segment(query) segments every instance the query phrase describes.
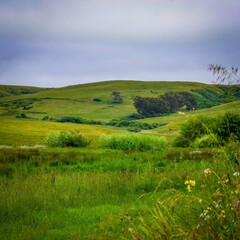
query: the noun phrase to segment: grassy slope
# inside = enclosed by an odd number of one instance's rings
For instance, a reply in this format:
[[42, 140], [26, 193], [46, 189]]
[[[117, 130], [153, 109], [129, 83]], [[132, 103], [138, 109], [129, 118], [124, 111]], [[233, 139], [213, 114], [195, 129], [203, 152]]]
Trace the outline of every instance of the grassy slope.
[[[0, 145], [8, 144], [17, 145], [27, 145], [42, 144], [45, 137], [49, 132], [57, 131], [62, 130], [71, 130], [76, 129], [80, 131], [84, 134], [94, 139], [93, 145], [95, 145], [97, 140], [99, 136], [103, 134], [120, 133], [126, 131], [121, 128], [118, 128], [88, 125], [61, 123], [48, 122], [24, 119], [19, 119], [12, 117], [0, 117], [0, 134], [1, 136], [0, 141]], [[153, 118], [145, 119], [139, 121], [148, 122], [152, 122], [167, 123], [167, 125], [153, 130], [143, 131], [141, 132], [146, 133], [152, 133], [167, 137], [170, 143], [177, 135], [180, 129], [181, 125], [185, 123], [189, 118], [201, 115], [216, 116], [223, 113], [228, 110], [240, 111], [240, 101], [236, 101], [231, 103], [225, 104], [208, 109], [194, 111], [186, 113], [186, 115], [174, 114], [168, 116]]]
[[227, 111], [235, 111], [240, 112], [240, 101], [236, 101], [230, 103], [224, 104], [217, 106], [211, 108], [198, 110], [189, 112], [186, 112], [185, 115], [178, 114], [178, 113], [167, 116], [161, 117], [151, 118], [140, 120], [140, 121], [144, 122], [153, 123], [157, 122], [158, 123], [166, 123], [168, 124], [164, 126], [150, 131], [142, 131], [146, 133], [150, 132], [166, 136], [169, 140], [171, 142], [178, 134], [182, 125], [187, 122], [190, 118], [197, 117], [203, 115], [210, 117], [216, 117], [219, 115], [223, 114]]
[[[167, 198], [173, 196], [174, 205], [162, 218], [155, 218], [158, 223], [173, 223], [165, 228], [170, 230], [169, 237], [174, 236], [170, 229], [180, 229], [181, 233], [187, 233], [193, 231], [200, 226], [200, 231], [219, 233], [219, 237], [213, 237], [210, 239], [234, 239], [226, 237], [224, 233], [232, 230], [233, 218], [228, 217], [231, 207], [237, 207], [235, 201], [232, 206], [224, 199], [229, 199], [236, 188], [235, 182], [223, 183], [218, 181], [224, 177], [233, 175], [232, 165], [225, 164], [223, 160], [217, 156], [216, 162], [209, 158], [208, 154], [196, 155], [196, 161], [168, 161], [175, 158], [174, 152], [172, 158], [164, 161], [162, 155], [151, 153], [123, 153], [114, 151], [89, 149], [44, 149], [40, 150], [24, 149], [4, 149], [0, 151], [1, 156], [0, 167], [0, 211], [1, 218], [0, 239], [121, 239], [133, 239], [128, 230], [137, 225], [139, 221], [145, 225], [149, 217], [151, 228], [153, 218], [149, 210], [158, 201], [164, 200], [164, 192]], [[14, 118], [14, 116], [3, 116], [9, 110], [5, 110], [0, 118], [0, 145], [5, 144], [24, 145], [41, 143], [49, 131], [77, 129], [96, 140], [99, 135], [120, 132], [124, 130], [104, 127], [72, 124], [66, 124]], [[151, 131], [160, 135], [165, 135], [171, 138], [175, 136], [180, 127], [188, 118], [203, 114], [210, 116], [215, 116], [228, 110], [240, 111], [240, 100], [236, 102], [222, 105], [213, 108], [189, 112], [185, 115], [175, 114], [165, 117], [140, 120], [147, 122], [158, 122], [168, 123], [168, 125]], [[223, 201], [220, 210], [229, 211], [226, 220], [219, 221], [216, 217], [216, 212], [211, 212], [212, 216], [208, 222], [199, 216], [207, 206], [215, 207], [216, 203], [210, 199]], [[192, 179], [196, 181], [196, 185], [189, 194], [184, 183], [185, 179]], [[207, 167], [216, 172], [218, 176], [211, 175], [207, 178], [202, 174]], [[177, 216], [175, 222], [169, 221], [169, 216], [175, 212]], [[73, 91], [76, 87], [69, 87], [62, 91]], [[116, 111], [115, 110], [108, 111], [112, 119]], [[43, 95], [47, 96], [48, 92], [35, 94], [35, 96]], [[175, 195], [181, 194], [177, 200], [174, 195], [169, 195], [170, 191]], [[196, 234], [199, 239], [209, 239]], [[91, 95], [82, 89], [86, 97]], [[221, 187], [221, 195], [215, 195]], [[48, 91], [57, 93], [60, 89]], [[93, 111], [91, 103], [88, 111]], [[202, 227], [201, 223], [206, 223], [206, 228]], [[57, 101], [56, 106], [60, 111], [59, 105]], [[184, 238], [192, 238], [190, 234]], [[154, 239], [162, 239], [156, 235]], [[145, 94], [151, 94], [148, 89]], [[69, 108], [75, 109], [69, 103]], [[109, 93], [114, 90], [103, 91]], [[44, 112], [49, 110], [43, 107]], [[125, 216], [126, 211], [130, 217]], [[59, 98], [64, 96], [59, 93]], [[13, 99], [24, 96], [12, 97]], [[126, 111], [120, 114], [126, 115]], [[103, 112], [97, 116], [103, 116]], [[150, 236], [142, 239], [150, 239]], [[199, 199], [203, 202], [201, 206]], [[229, 190], [229, 195], [225, 194]], [[180, 212], [176, 211], [180, 208]]]
[[85, 135], [93, 139], [93, 143], [94, 145], [99, 136], [104, 134], [119, 133], [123, 129], [116, 129], [108, 127], [92, 126], [86, 125], [72, 124], [68, 124], [49, 122], [45, 122], [25, 119], [21, 119], [5, 117], [2, 117], [0, 120], [1, 123], [0, 128], [0, 145], [27, 145], [42, 144], [44, 143], [44, 139], [48, 133], [63, 130], [67, 131], [72, 130], [78, 130]]
[[[109, 120], [115, 118], [119, 118], [130, 114], [136, 112], [135, 107], [134, 109], [132, 98], [135, 96], [144, 96], [155, 97], [168, 91], [189, 91], [193, 89], [210, 89], [218, 92], [222, 90], [213, 85], [208, 85], [200, 83], [184, 82], [154, 82], [132, 81], [108, 81], [106, 82], [102, 82], [78, 85], [70, 86], [62, 88], [52, 89], [29, 95], [13, 96], [7, 97], [0, 99], [0, 103], [23, 99], [36, 99], [36, 101], [31, 104], [32, 109], [22, 111], [21, 108], [10, 110], [16, 113], [24, 112], [30, 116], [40, 119], [46, 115], [55, 118], [68, 115], [71, 116], [76, 116], [88, 119], [101, 120]], [[114, 91], [119, 91], [124, 101], [122, 104], [116, 104], [112, 103], [111, 93]], [[102, 102], [94, 102], [92, 98], [100, 98]], [[5, 111], [4, 114], [8, 111], [3, 107], [1, 112]], [[14, 104], [10, 104], [10, 108], [14, 108]]]
[[[0, 106], [0, 144], [26, 145], [41, 144], [48, 132], [60, 130], [78, 129], [84, 134], [88, 135], [96, 140], [100, 135], [105, 134], [124, 131], [121, 129], [116, 129], [107, 127], [57, 123], [37, 121], [47, 114], [50, 117], [59, 117], [68, 115], [82, 117], [87, 119], [102, 120], [108, 120], [125, 116], [131, 113], [135, 112], [132, 102], [132, 97], [138, 95], [155, 97], [167, 91], [188, 91], [192, 89], [208, 89], [220, 91], [216, 86], [199, 83], [181, 82], [152, 82], [130, 81], [108, 81], [88, 84], [78, 85], [55, 89], [50, 89], [33, 94], [29, 94], [14, 96], [0, 98], [0, 103], [10, 103], [9, 107]], [[153, 133], [166, 136], [170, 143], [177, 135], [181, 126], [191, 117], [202, 115], [215, 116], [228, 110], [240, 110], [240, 101], [229, 103], [207, 109], [189, 112], [184, 115], [174, 114], [168, 116], [144, 119], [138, 121], [147, 122], [167, 123], [167, 125], [150, 131], [143, 131], [143, 133]], [[24, 99], [32, 102], [31, 98], [37, 100], [30, 105], [32, 108], [28, 110], [23, 110], [23, 106], [16, 109], [16, 105], [12, 102], [20, 99]], [[111, 101], [111, 95], [112, 91], [120, 91], [125, 103], [119, 104], [113, 104]], [[36, 120], [16, 119], [15, 116], [23, 112], [30, 116], [36, 118]], [[103, 102], [93, 102], [93, 97], [100, 98]]]
[[42, 91], [48, 90], [48, 88], [43, 88], [27, 86], [18, 86], [4, 85], [0, 85], [0, 98], [2, 97], [6, 97], [18, 95], [27, 94], [36, 93]]

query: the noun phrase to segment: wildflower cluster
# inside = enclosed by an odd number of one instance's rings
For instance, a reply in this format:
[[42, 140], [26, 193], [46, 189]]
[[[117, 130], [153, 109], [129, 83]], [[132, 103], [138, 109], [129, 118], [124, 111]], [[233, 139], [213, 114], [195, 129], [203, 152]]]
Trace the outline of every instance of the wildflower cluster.
[[195, 180], [187, 180], [183, 183], [188, 186], [187, 187], [188, 192], [191, 192], [192, 191], [192, 187], [194, 187], [196, 183], [195, 184]]
[[208, 168], [204, 170], [204, 174], [206, 178], [207, 177], [211, 174], [211, 170]]
[[218, 186], [216, 190], [210, 194], [210, 199], [200, 199], [199, 204], [201, 205], [202, 211], [199, 216], [200, 218], [198, 223], [196, 227], [196, 231], [207, 231], [210, 229], [214, 230], [216, 233], [220, 226], [222, 231], [220, 232], [232, 237], [230, 238], [235, 240], [235, 236], [240, 232], [239, 224], [240, 202], [240, 183], [239, 185], [240, 172], [235, 172], [232, 174], [228, 173], [224, 173], [221, 177], [208, 168], [203, 171], [206, 178], [212, 174], [212, 176], [216, 176], [216, 182]]

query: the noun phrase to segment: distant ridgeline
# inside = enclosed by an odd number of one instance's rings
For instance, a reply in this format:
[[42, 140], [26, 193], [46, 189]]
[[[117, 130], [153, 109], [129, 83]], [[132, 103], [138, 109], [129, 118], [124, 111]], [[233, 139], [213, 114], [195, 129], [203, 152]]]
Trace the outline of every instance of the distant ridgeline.
[[134, 105], [138, 113], [143, 116], [147, 117], [151, 117], [169, 114], [174, 113], [180, 110], [184, 110], [188, 111], [198, 109], [209, 108], [220, 104], [238, 100], [240, 99], [240, 86], [226, 86], [222, 85], [218, 86], [222, 92], [220, 93], [212, 90], [206, 89], [195, 89], [190, 91], [193, 93], [185, 92], [168, 92], [163, 95], [154, 98], [150, 97], [143, 97], [137, 96], [133, 98]]
[[21, 86], [8, 86], [0, 85], [0, 98], [5, 97], [18, 95], [31, 94], [36, 93], [50, 89], [48, 88], [44, 88]]

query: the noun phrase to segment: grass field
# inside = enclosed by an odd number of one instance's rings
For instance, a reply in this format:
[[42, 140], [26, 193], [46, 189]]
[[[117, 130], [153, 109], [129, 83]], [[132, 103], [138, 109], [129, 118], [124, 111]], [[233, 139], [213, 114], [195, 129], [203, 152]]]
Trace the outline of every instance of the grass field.
[[[37, 93], [32, 94], [20, 93], [27, 88], [0, 88], [2, 92], [0, 115], [0, 239], [37, 239], [65, 239], [73, 240], [78, 239], [134, 239], [138, 240], [149, 239], [229, 239], [238, 240], [240, 232], [240, 146], [238, 141], [234, 140], [223, 146], [219, 145], [215, 148], [205, 148], [199, 149], [194, 147], [182, 148], [171, 147], [173, 140], [178, 136], [180, 129], [188, 120], [201, 116], [217, 117], [228, 111], [240, 112], [240, 100], [205, 109], [173, 114], [166, 116], [136, 120], [137, 122], [160, 123], [166, 125], [130, 135], [127, 129], [101, 125], [74, 124], [39, 120], [46, 115], [54, 118], [68, 115], [105, 121], [131, 114], [135, 111], [132, 105], [132, 98], [136, 93], [145, 96], [156, 96], [169, 90], [182, 91], [205, 88], [222, 92], [217, 86], [195, 83], [189, 83], [114, 81], [109, 82], [71, 86], [59, 89], [37, 89]], [[163, 144], [161, 152], [155, 148], [144, 151], [110, 149], [101, 145], [99, 138], [106, 135], [121, 139], [118, 135], [143, 140], [145, 135], [167, 138], [167, 145]], [[93, 140], [88, 147], [72, 148], [48, 147], [44, 145], [46, 136], [52, 132], [78, 130], [85, 136]], [[111, 91], [120, 91], [124, 100], [124, 104], [112, 104], [111, 99]], [[15, 117], [21, 113], [26, 113], [31, 119]], [[103, 102], [93, 102], [93, 97], [100, 98]], [[130, 146], [135, 145], [129, 141]]]
[[[77, 85], [62, 88], [50, 89], [44, 90], [34, 94], [17, 95], [0, 98], [0, 104], [2, 104], [2, 111], [8, 112], [9, 114], [16, 115], [23, 112], [29, 116], [35, 118], [40, 119], [47, 115], [52, 118], [57, 118], [63, 116], [76, 116], [92, 120], [110, 120], [114, 118], [120, 118], [136, 112], [134, 107], [132, 98], [136, 96], [149, 97], [156, 97], [168, 91], [188, 91], [196, 89], [207, 89], [220, 94], [224, 93], [221, 89], [214, 85], [208, 85], [200, 83], [182, 82], [155, 82], [133, 81], [110, 81], [105, 82]], [[114, 91], [119, 91], [123, 99], [123, 104], [113, 104], [111, 94]], [[102, 100], [99, 102], [93, 101], [94, 97]]]
[[[97, 140], [101, 135], [108, 134], [118, 133], [123, 132], [128, 130], [121, 128], [122, 129], [106, 126], [87, 125], [81, 124], [62, 123], [48, 122], [43, 121], [28, 119], [21, 119], [10, 116], [2, 116], [0, 120], [1, 121], [0, 130], [1, 137], [0, 141], [0, 145], [25, 145], [44, 144], [44, 139], [48, 133], [63, 130], [73, 130], [75, 129], [90, 137], [94, 140], [92, 145], [93, 147]], [[150, 130], [143, 130], [142, 133], [151, 134], [156, 134], [160, 136], [164, 136], [168, 138], [169, 144], [177, 136], [181, 127], [188, 119], [203, 115], [208, 116], [213, 116], [215, 117], [227, 111], [227, 110], [240, 112], [240, 101], [224, 104], [212, 108], [188, 112], [184, 115], [177, 114], [173, 114], [168, 116], [152, 118], [149, 118], [141, 120], [136, 120], [141, 122], [167, 124], [158, 128]]]

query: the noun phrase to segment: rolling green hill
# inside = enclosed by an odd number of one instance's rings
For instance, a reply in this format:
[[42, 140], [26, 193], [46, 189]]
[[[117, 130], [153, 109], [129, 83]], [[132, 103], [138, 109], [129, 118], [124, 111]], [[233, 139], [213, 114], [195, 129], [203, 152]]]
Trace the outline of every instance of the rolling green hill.
[[31, 94], [35, 93], [49, 89], [49, 88], [30, 87], [28, 86], [16, 86], [4, 85], [0, 85], [0, 98], [5, 97], [13, 96], [18, 95]]
[[[18, 94], [7, 96], [0, 98], [0, 133], [1, 137], [0, 144], [11, 144], [15, 145], [30, 144], [42, 144], [45, 136], [52, 131], [78, 129], [85, 134], [97, 140], [100, 135], [109, 133], [125, 131], [126, 127], [120, 128], [116, 128], [109, 126], [103, 126], [62, 123], [54, 123], [56, 119], [66, 116], [77, 117], [89, 120], [98, 120], [106, 122], [115, 119], [119, 119], [137, 112], [134, 107], [132, 98], [136, 96], [151, 97], [156, 97], [169, 91], [186, 91], [194, 95], [199, 103], [208, 107], [189, 112], [172, 114], [165, 116], [135, 120], [134, 122], [138, 123], [159, 124], [155, 129], [142, 130], [142, 133], [148, 133], [166, 136], [170, 143], [176, 137], [179, 132], [180, 128], [189, 118], [201, 115], [214, 116], [218, 115], [230, 110], [240, 111], [240, 101], [234, 101], [232, 96], [233, 88], [229, 86], [209, 85], [200, 83], [184, 82], [154, 82], [132, 81], [109, 81], [78, 85], [52, 89], [39, 89], [29, 87], [23, 88], [11, 86], [1, 86], [2, 91], [6, 93], [8, 89]], [[118, 104], [113, 103], [111, 93], [114, 91], [119, 91], [123, 99], [123, 103]], [[235, 90], [235, 100], [239, 97], [239, 85]], [[17, 118], [15, 117], [20, 114], [24, 114], [30, 119]], [[55, 119], [52, 121], [41, 121], [44, 116]], [[26, 94], [23, 89], [38, 92]]]
[[[14, 116], [23, 113], [30, 117], [41, 120], [45, 115], [51, 118], [59, 118], [65, 116], [70, 116], [79, 117], [90, 120], [96, 120], [107, 121], [116, 118], [121, 118], [137, 112], [134, 107], [132, 98], [136, 96], [149, 97], [156, 97], [169, 91], [183, 91], [192, 93], [198, 101], [201, 108], [217, 105], [236, 99], [227, 99], [226, 97], [229, 91], [230, 87], [227, 86], [209, 85], [201, 83], [191, 82], [166, 82], [132, 81], [122, 81], [118, 80], [77, 85], [60, 88], [50, 89], [32, 89], [32, 91], [39, 90], [38, 92], [30, 94], [11, 95], [0, 98], [0, 114]], [[124, 102], [120, 104], [113, 103], [111, 93], [114, 91], [119, 91]], [[234, 94], [238, 97], [240, 97], [240, 91], [238, 86], [238, 91]], [[18, 86], [15, 91], [19, 90]]]

